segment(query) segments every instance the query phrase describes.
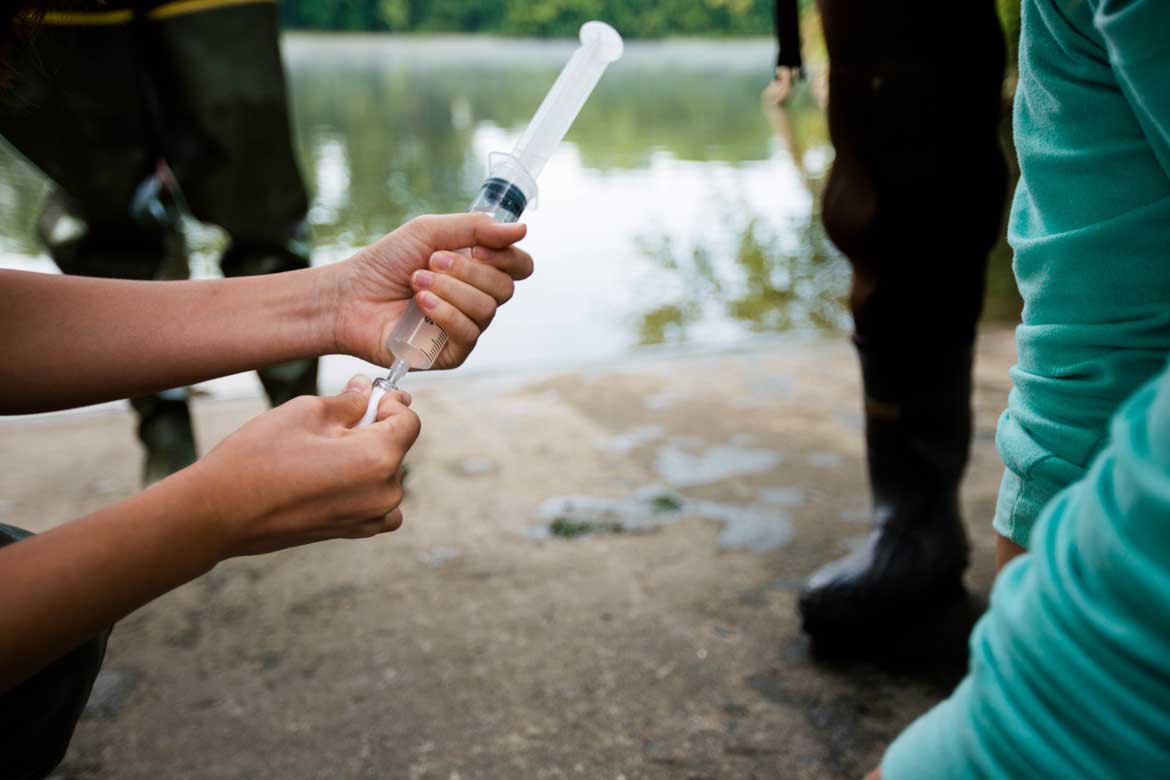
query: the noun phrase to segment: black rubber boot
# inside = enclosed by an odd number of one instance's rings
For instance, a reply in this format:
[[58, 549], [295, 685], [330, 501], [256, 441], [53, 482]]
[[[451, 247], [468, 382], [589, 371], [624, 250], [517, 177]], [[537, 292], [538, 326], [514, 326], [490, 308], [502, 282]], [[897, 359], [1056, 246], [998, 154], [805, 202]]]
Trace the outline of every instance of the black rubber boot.
[[936, 351], [917, 355], [917, 366], [910, 366], [904, 356], [869, 353], [859, 345], [865, 391], [867, 456], [873, 500], [873, 528], [864, 546], [850, 555], [825, 565], [810, 577], [799, 597], [803, 629], [820, 649], [836, 653], [851, 646], [866, 654], [873, 641], [930, 619], [935, 610], [954, 604], [966, 596], [962, 578], [968, 562], [968, 547], [959, 509], [959, 484], [966, 463], [971, 432], [970, 400], [972, 352], [970, 345], [940, 354]]
[[187, 401], [156, 396], [150, 396], [131, 400], [139, 415], [138, 435], [146, 450], [142, 479], [143, 487], [147, 487], [194, 463], [197, 458], [197, 448]]

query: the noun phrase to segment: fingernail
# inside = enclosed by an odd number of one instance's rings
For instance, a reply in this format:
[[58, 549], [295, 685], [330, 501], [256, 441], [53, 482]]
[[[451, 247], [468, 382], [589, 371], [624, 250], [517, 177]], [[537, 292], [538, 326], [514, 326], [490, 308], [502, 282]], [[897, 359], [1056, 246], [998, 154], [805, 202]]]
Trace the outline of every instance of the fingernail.
[[372, 380], [368, 377], [362, 374], [358, 374], [351, 378], [346, 385], [345, 391], [363, 391], [372, 384]]
[[420, 270], [415, 272], [414, 278], [414, 282], [417, 287], [424, 289], [429, 288], [433, 281], [433, 274], [427, 271]]
[[438, 298], [431, 293], [427, 292], [421, 292], [418, 296], [419, 303], [424, 308], [430, 310], [434, 309], [438, 304]]
[[472, 256], [477, 259], [482, 261], [488, 259], [488, 255], [487, 250], [482, 247], [477, 246], [472, 248]]
[[432, 266], [437, 270], [445, 271], [450, 270], [453, 265], [453, 259], [450, 255], [444, 254], [435, 254], [432, 259]]

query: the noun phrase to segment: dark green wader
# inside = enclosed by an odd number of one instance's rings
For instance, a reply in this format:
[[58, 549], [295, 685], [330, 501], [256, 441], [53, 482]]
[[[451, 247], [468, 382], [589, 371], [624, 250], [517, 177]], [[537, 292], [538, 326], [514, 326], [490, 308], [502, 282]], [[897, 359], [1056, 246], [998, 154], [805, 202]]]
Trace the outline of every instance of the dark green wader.
[[[277, 6], [267, 2], [217, 7], [193, 13], [173, 13], [176, 3], [108, 3], [90, 16], [113, 23], [73, 23], [87, 14], [75, 11], [58, 24], [51, 15], [17, 63], [17, 77], [0, 109], [0, 133], [55, 183], [40, 222], [40, 233], [55, 262], [67, 274], [146, 280], [187, 278], [187, 252], [180, 229], [174, 181], [193, 217], [225, 229], [231, 240], [219, 263], [227, 277], [283, 272], [309, 266], [304, 219], [308, 200], [292, 151], [285, 82], [279, 50]], [[185, 388], [131, 400], [139, 415], [139, 435], [148, 451], [143, 481], [148, 484], [195, 461], [196, 453]], [[258, 373], [272, 405], [301, 394], [316, 394], [316, 359], [262, 368]]]
[[[292, 152], [283, 73], [278, 49], [276, 5], [267, 3], [227, 6], [192, 14], [166, 15], [167, 3], [143, 4], [146, 19], [114, 24], [52, 24], [52, 17], [17, 61], [17, 78], [0, 101], [0, 132], [57, 185], [45, 206], [39, 229], [61, 271], [73, 274], [134, 279], [173, 279], [187, 277], [187, 257], [165, 160], [195, 217], [224, 228], [232, 240], [220, 263], [226, 277], [270, 273], [308, 267], [304, 227], [307, 200]], [[63, 759], [106, 653], [107, 629], [0, 696], [0, 780], [30, 780], [47, 777]], [[145, 476], [149, 482], [195, 459], [195, 446], [184, 392], [132, 400], [140, 416], [139, 432], [150, 453]], [[273, 405], [316, 390], [316, 360], [269, 367], [258, 372]], [[0, 546], [17, 542], [29, 533], [0, 523]], [[109, 2], [97, 13], [126, 12], [131, 4]]]
[[[829, 125], [836, 155], [823, 198], [825, 231], [853, 265], [852, 311], [864, 385], [867, 458], [874, 507], [871, 534], [863, 548], [814, 572], [799, 596], [802, 625], [820, 649], [870, 657], [911, 654], [925, 648], [899, 646], [891, 637], [910, 638], [919, 627], [930, 633], [942, 610], [963, 601], [968, 547], [960, 515], [959, 488], [971, 437], [971, 370], [988, 256], [1000, 229], [1006, 192], [1006, 170], [998, 138], [1006, 49], [992, 0], [933, 3], [927, 0], [818, 0], [830, 62]], [[798, 66], [791, 35], [778, 64]], [[777, 4], [778, 15], [795, 16], [795, 3]]]

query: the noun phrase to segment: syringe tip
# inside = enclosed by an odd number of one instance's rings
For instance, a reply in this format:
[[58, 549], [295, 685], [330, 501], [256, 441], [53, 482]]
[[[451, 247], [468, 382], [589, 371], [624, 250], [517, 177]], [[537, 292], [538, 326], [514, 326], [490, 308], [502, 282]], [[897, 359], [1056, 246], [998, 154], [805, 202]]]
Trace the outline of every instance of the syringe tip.
[[366, 411], [356, 427], [362, 427], [373, 423], [376, 419], [379, 402], [386, 393], [397, 389], [397, 384], [409, 370], [409, 363], [404, 359], [396, 359], [387, 376], [374, 380]]
[[408, 362], [405, 359], [397, 358], [391, 367], [385, 380], [391, 389], [397, 389], [398, 383], [408, 372], [410, 367]]

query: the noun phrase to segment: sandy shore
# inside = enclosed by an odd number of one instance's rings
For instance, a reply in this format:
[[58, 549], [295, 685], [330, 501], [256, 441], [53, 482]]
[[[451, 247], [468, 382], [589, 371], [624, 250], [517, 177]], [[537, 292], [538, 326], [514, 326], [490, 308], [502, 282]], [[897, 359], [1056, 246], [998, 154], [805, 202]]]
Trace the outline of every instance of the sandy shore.
[[[415, 393], [425, 432], [411, 455], [404, 529], [370, 542], [337, 542], [224, 564], [123, 621], [114, 632], [97, 694], [57, 778], [627, 778], [856, 778], [877, 761], [888, 739], [947, 692], [958, 670], [953, 664], [890, 669], [821, 664], [811, 659], [795, 618], [795, 592], [803, 576], [865, 535], [867, 506], [855, 360], [845, 341], [795, 338], [740, 352], [668, 357], [526, 380], [483, 378], [431, 382]], [[129, 413], [107, 411], [1, 423], [0, 520], [39, 531], [129, 495], [136, 489], [139, 457]], [[985, 595], [992, 574], [990, 521], [1001, 468], [993, 444], [995, 421], [1006, 400], [1013, 350], [1010, 332], [996, 329], [982, 337], [976, 386], [977, 434], [963, 500], [975, 549], [969, 584]], [[194, 407], [204, 450], [263, 408], [260, 401], [200, 401]]]

